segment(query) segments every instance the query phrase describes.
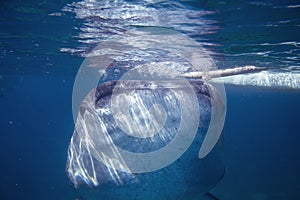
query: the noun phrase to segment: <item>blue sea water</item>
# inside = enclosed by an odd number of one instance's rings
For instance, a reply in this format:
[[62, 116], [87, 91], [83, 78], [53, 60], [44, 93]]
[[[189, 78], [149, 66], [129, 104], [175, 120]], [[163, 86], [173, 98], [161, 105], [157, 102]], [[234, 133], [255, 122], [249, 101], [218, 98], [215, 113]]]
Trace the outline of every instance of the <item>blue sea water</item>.
[[[31, 0], [25, 1], [11, 0], [3, 0], [0, 4], [0, 105], [1, 143], [0, 147], [1, 165], [0, 199], [6, 200], [15, 199], [76, 199], [78, 194], [66, 176], [65, 169], [68, 145], [74, 129], [72, 110], [72, 91], [76, 73], [85, 57], [96, 44], [113, 35], [119, 34], [136, 26], [162, 26], [184, 33], [198, 42], [211, 54], [218, 68], [224, 69], [236, 66], [254, 65], [260, 67], [270, 67], [289, 74], [298, 74], [300, 57], [300, 1], [214, 1], [103, 1], [107, 9], [100, 9], [96, 1], [53, 1]], [[300, 89], [233, 85], [226, 83], [227, 111], [224, 129], [224, 153], [226, 168], [225, 177], [211, 192], [221, 200], [243, 199], [256, 200], [281, 199], [300, 199], [300, 193], [300, 125], [299, 121], [300, 105]]]

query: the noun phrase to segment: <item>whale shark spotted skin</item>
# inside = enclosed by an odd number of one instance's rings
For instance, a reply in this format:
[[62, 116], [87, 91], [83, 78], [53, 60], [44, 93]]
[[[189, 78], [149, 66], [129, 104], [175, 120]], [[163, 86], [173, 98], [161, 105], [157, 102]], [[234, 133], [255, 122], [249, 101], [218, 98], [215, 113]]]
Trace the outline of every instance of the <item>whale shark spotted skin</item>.
[[[224, 167], [220, 151], [222, 140], [218, 140], [213, 150], [203, 159], [199, 159], [199, 151], [207, 132], [211, 118], [211, 105], [215, 94], [212, 94], [212, 86], [206, 82], [201, 80], [188, 82], [196, 96], [200, 114], [200, 119], [194, 139], [182, 156], [167, 166], [160, 169], [145, 173], [134, 173], [124, 160], [119, 149], [136, 153], [151, 153], [167, 146], [176, 136], [176, 132], [179, 128], [181, 112], [179, 96], [174, 96], [174, 90], [183, 91], [189, 91], [182, 86], [180, 81], [154, 81], [140, 80], [138, 81], [121, 81], [122, 90], [117, 91], [115, 95], [123, 95], [122, 91], [134, 88], [139, 88], [129, 94], [143, 104], [133, 104], [129, 109], [143, 109], [144, 106], [149, 108], [159, 102], [167, 115], [164, 122], [164, 126], [156, 135], [144, 138], [131, 136], [118, 127], [116, 116], [112, 112], [112, 105], [114, 89], [120, 81], [111, 81], [103, 83], [89, 93], [81, 104], [75, 129], [68, 149], [67, 173], [70, 179], [81, 192], [81, 195], [88, 199], [96, 198], [117, 200], [126, 199], [154, 200], [163, 199], [182, 199], [206, 192], [210, 189], [223, 177]], [[137, 112], [132, 114], [132, 120], [141, 120], [146, 125], [148, 116], [143, 116]], [[82, 184], [97, 188], [91, 190], [81, 188]], [[105, 137], [99, 137], [99, 132], [105, 130]], [[184, 93], [185, 100], [189, 98], [188, 93]], [[190, 118], [191, 122], [197, 119]], [[112, 153], [107, 152], [108, 148]]]

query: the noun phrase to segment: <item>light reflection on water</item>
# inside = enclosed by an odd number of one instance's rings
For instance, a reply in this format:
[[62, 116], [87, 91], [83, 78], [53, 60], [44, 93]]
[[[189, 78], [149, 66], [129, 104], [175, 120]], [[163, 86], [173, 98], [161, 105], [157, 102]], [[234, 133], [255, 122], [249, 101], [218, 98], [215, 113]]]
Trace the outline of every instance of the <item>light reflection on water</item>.
[[137, 26], [156, 26], [170, 28], [179, 31], [192, 37], [209, 50], [211, 50], [211, 54], [215, 56], [216, 60], [220, 60], [220, 68], [227, 68], [236, 65], [247, 65], [266, 66], [275, 65], [279, 67], [297, 66], [299, 62], [299, 40], [297, 36], [300, 31], [300, 20], [299, 7], [293, 3], [271, 2], [261, 2], [253, 1], [246, 3], [236, 2], [226, 3], [222, 3], [215, 1], [205, 1], [196, 7], [195, 2], [191, 1], [184, 2], [178, 1], [82, 1], [69, 4], [62, 9], [63, 13], [73, 12], [76, 18], [83, 22], [79, 26], [80, 32], [76, 37], [81, 43], [90, 45], [82, 45], [81, 48], [77, 47], [66, 48], [62, 47], [60, 51], [69, 52], [76, 52], [84, 56], [84, 52], [88, 51], [91, 44], [96, 44], [113, 35], [120, 34]]
[[[195, 2], [169, 1], [90, 1], [86, 0], [78, 2], [74, 2], [67, 5], [62, 9], [62, 13], [71, 13], [75, 14], [75, 18], [80, 22], [78, 26], [79, 32], [75, 37], [81, 44], [78, 46], [60, 48], [60, 51], [78, 55], [84, 57], [90, 56], [91, 49], [100, 43], [113, 36], [122, 35], [129, 30], [133, 30], [139, 27], [160, 27], [169, 28], [180, 32], [196, 40], [199, 44], [205, 48], [214, 59], [218, 68], [224, 69], [239, 66], [253, 65], [259, 67], [268, 67], [275, 70], [269, 70], [263, 73], [217, 79], [229, 84], [263, 86], [285, 88], [300, 88], [300, 75], [297, 69], [300, 61], [299, 52], [299, 41], [295, 34], [300, 32], [299, 22], [300, 17], [297, 13], [298, 6], [293, 4], [274, 3], [264, 2], [250, 2], [246, 3], [234, 2], [230, 3], [205, 2], [195, 7]], [[160, 52], [160, 56], [164, 57], [168, 57], [167, 52]], [[130, 48], [124, 48], [127, 54], [132, 54]], [[155, 52], [152, 57], [156, 56], [157, 52]], [[149, 58], [153, 54], [149, 53]], [[160, 42], [159, 39], [154, 42]], [[266, 14], [267, 10], [270, 14]]]
[[[122, 1], [83, 1], [69, 4], [62, 9], [63, 12], [70, 12], [75, 13], [75, 17], [83, 21], [82, 25], [79, 28], [81, 31], [77, 37], [80, 42], [86, 44], [96, 44], [113, 35], [117, 34], [121, 34], [137, 26], [155, 26], [173, 29], [189, 35], [197, 34], [198, 35], [203, 35], [215, 32], [218, 28], [215, 24], [215, 20], [210, 19], [203, 17], [214, 13], [211, 11], [206, 11], [202, 9], [193, 9], [179, 2], [173, 1], [134, 1], [130, 2]], [[75, 47], [73, 48], [62, 48], [61, 51], [68, 52], [74, 52]], [[84, 49], [80, 52], [84, 53]]]

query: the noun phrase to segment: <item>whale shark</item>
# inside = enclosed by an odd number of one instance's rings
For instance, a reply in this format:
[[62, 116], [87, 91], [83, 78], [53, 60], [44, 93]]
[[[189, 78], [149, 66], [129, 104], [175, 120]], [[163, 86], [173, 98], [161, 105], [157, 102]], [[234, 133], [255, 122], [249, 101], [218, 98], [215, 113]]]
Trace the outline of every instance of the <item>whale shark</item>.
[[276, 69], [252, 66], [243, 66], [224, 69], [218, 69], [207, 51], [196, 42], [184, 35], [167, 29], [155, 27], [144, 27], [104, 41], [91, 51], [78, 71], [73, 90], [73, 113], [75, 124], [74, 132], [69, 145], [66, 169], [67, 175], [83, 199], [107, 199], [114, 200], [129, 199], [149, 200], [168, 199], [172, 200], [199, 199], [217, 199], [207, 192], [214, 187], [224, 176], [224, 164], [222, 155], [222, 133], [226, 112], [226, 97], [224, 83], [298, 89], [300, 77], [296, 74], [274, 74]]
[[[220, 113], [224, 115], [225, 107], [216, 89], [206, 82], [201, 80], [184, 82], [180, 80], [165, 81], [159, 80], [123, 80], [121, 81], [111, 81], [100, 84], [87, 95], [81, 105], [74, 132], [68, 149], [67, 173], [70, 179], [79, 190], [83, 199], [110, 199], [114, 200], [129, 199], [151, 200], [166, 199], [189, 199], [207, 196], [206, 191], [210, 190], [215, 184], [221, 180], [224, 174], [224, 164], [221, 152], [222, 144], [222, 139], [218, 139], [212, 151], [203, 159], [198, 158], [200, 146], [204, 144], [210, 122], [215, 120], [212, 116], [212, 104], [217, 105]], [[146, 130], [153, 130], [156, 134], [149, 134], [144, 137], [140, 137], [128, 134], [128, 130], [122, 128], [118, 121], [127, 121], [126, 117], [131, 122], [122, 126], [128, 127], [134, 132], [145, 134]], [[121, 107], [117, 106], [116, 110], [123, 110], [130, 112], [127, 116], [123, 113], [114, 113], [112, 106], [118, 103], [114, 101], [114, 94], [116, 100], [120, 101]], [[149, 109], [159, 103], [161, 108], [152, 109], [152, 114], [145, 114], [144, 108]], [[81, 185], [87, 185], [93, 188], [88, 190]], [[161, 124], [164, 126], [153, 125], [153, 121]], [[126, 99], [126, 94], [130, 105], [125, 105]], [[168, 159], [172, 159], [167, 164], [163, 163]], [[128, 156], [127, 152], [135, 152]], [[192, 105], [195, 101], [198, 105]], [[165, 113], [166, 117], [160, 117]], [[199, 113], [193, 110], [198, 109]]]

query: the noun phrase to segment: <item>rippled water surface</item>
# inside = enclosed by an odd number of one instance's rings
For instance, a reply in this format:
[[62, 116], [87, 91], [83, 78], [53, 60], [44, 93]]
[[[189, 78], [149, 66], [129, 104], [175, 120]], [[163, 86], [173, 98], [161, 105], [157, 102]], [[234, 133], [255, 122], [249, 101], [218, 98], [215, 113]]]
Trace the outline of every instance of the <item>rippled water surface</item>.
[[[119, 34], [136, 26], [153, 26], [168, 27], [177, 30], [190, 36], [196, 40], [205, 47], [210, 50], [212, 54], [221, 60], [220, 67], [231, 67], [234, 65], [250, 65], [278, 67], [290, 67], [295, 69], [299, 68], [298, 64], [299, 60], [299, 5], [297, 1], [293, 2], [287, 1], [286, 2], [276, 1], [265, 2], [253, 1], [244, 2], [240, 1], [223, 2], [215, 1], [156, 1], [131, 1], [127, 2], [121, 1], [82, 1], [69, 4], [62, 9], [63, 13], [68, 12], [73, 13], [77, 19], [84, 21], [78, 28], [80, 30], [77, 36], [80, 42], [86, 44], [95, 44], [111, 35]], [[84, 45], [79, 47], [67, 48], [61, 48], [61, 51], [74, 52], [85, 52]]]
[[[224, 131], [225, 139], [225, 154], [227, 169], [224, 179], [212, 192], [222, 199], [247, 199], [251, 200], [270, 199], [300, 199], [299, 129], [300, 71], [300, 2], [295, 0], [281, 1], [242, 1], [234, 0], [230, 1], [156, 0], [117, 0], [113, 1], [103, 0], [62, 1], [36, 0], [23, 1], [17, 0], [2, 0], [0, 4], [0, 119], [2, 142], [0, 147], [2, 179], [0, 186], [0, 199], [74, 199], [79, 196], [69, 182], [65, 174], [65, 164], [68, 143], [73, 131], [74, 125], [72, 117], [72, 89], [76, 74], [84, 58], [95, 55], [93, 49], [100, 43], [112, 37], [120, 36], [147, 27], [165, 28], [179, 33], [197, 42], [211, 57], [219, 69], [224, 69], [252, 65], [258, 67], [267, 67], [268, 70], [244, 76], [227, 77], [222, 80], [226, 82], [227, 106], [227, 114]], [[173, 61], [170, 65], [183, 73], [190, 69], [181, 67], [179, 58], [163, 50], [143, 51], [146, 59], [140, 60], [141, 52], [137, 51], [119, 55], [118, 60], [121, 64], [129, 66], [138, 62]], [[110, 78], [114, 74], [107, 74]]]

